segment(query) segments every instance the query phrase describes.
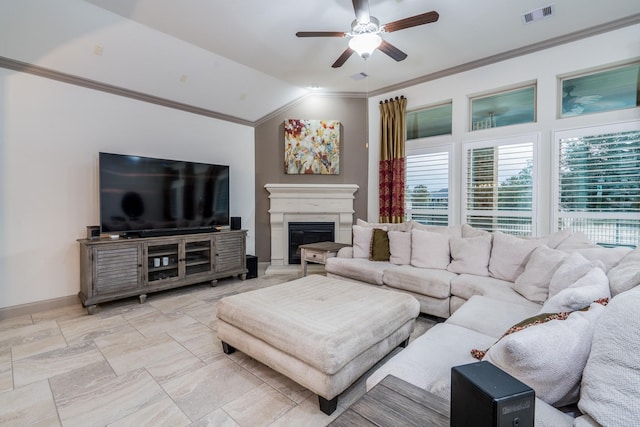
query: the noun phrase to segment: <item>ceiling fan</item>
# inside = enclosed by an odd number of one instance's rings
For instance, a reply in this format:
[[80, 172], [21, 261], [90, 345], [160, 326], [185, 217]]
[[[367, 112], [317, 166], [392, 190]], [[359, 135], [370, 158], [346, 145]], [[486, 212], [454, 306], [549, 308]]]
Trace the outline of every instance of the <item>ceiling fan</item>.
[[368, 0], [352, 0], [356, 18], [352, 23], [350, 32], [327, 32], [319, 31], [297, 32], [296, 37], [350, 37], [349, 46], [332, 65], [333, 68], [341, 67], [352, 54], [356, 51], [362, 58], [367, 59], [376, 48], [397, 61], [403, 61], [408, 55], [383, 39], [380, 34], [388, 33], [412, 27], [435, 22], [439, 19], [439, 14], [434, 11], [428, 12], [381, 25], [378, 19], [369, 14], [369, 5]]

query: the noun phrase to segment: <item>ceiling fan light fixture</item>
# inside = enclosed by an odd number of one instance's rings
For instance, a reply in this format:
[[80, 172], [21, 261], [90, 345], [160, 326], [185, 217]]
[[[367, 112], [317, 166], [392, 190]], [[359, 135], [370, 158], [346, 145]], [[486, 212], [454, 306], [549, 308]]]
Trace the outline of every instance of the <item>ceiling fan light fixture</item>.
[[376, 33], [363, 33], [355, 35], [350, 39], [349, 43], [349, 47], [359, 54], [363, 59], [367, 59], [371, 55], [375, 49], [379, 47], [383, 39]]

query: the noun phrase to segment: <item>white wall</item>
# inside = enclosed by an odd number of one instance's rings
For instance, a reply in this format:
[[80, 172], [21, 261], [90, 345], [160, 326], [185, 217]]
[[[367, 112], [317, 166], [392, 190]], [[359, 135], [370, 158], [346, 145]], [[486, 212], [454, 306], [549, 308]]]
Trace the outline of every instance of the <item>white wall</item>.
[[254, 128], [209, 118], [0, 68], [0, 308], [76, 295], [79, 290], [79, 253], [77, 239], [86, 237], [85, 226], [99, 224], [97, 157], [100, 151], [231, 165], [231, 216], [242, 216], [242, 227], [248, 230], [247, 253], [254, 253], [255, 192], [254, 161]]
[[[551, 203], [549, 190], [551, 183], [551, 138], [554, 130], [574, 128], [626, 121], [640, 118], [640, 108], [560, 119], [557, 120], [558, 76], [638, 58], [640, 54], [640, 25], [635, 25], [578, 41], [421, 84], [369, 99], [369, 175], [368, 216], [370, 221], [378, 221], [378, 167], [380, 135], [379, 130], [380, 117], [378, 104], [381, 100], [403, 95], [407, 98], [407, 109], [411, 110], [449, 100], [453, 102], [453, 127], [451, 136], [426, 138], [408, 143], [407, 148], [450, 143], [454, 143], [454, 158], [451, 162], [457, 167], [453, 177], [452, 198], [455, 223], [461, 223], [459, 197], [461, 190], [462, 143], [472, 141], [536, 133], [540, 135], [540, 161], [539, 166], [540, 186], [538, 194], [538, 234], [543, 235], [551, 231]], [[533, 123], [469, 132], [469, 96], [537, 80], [537, 122]]]

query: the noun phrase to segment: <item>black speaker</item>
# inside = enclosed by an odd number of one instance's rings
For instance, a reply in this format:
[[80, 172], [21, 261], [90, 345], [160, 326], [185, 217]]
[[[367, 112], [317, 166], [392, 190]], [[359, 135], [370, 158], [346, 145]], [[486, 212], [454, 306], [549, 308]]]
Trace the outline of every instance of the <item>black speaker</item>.
[[246, 255], [246, 266], [248, 270], [247, 276], [246, 277], [247, 279], [256, 278], [258, 277], [258, 259], [256, 256], [250, 255]]
[[535, 393], [531, 388], [489, 362], [484, 361], [465, 365], [453, 367], [451, 373], [451, 427], [471, 426], [476, 427], [534, 427]]
[[241, 217], [231, 217], [230, 219], [231, 221], [230, 226], [231, 230], [240, 230], [242, 226], [241, 225]]

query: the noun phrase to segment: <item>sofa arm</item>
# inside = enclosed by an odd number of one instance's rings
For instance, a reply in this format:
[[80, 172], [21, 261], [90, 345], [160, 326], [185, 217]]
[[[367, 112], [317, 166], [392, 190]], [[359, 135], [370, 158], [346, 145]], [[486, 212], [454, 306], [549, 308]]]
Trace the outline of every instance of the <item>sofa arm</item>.
[[353, 248], [351, 247], [344, 247], [338, 250], [336, 257], [343, 258], [353, 258]]

